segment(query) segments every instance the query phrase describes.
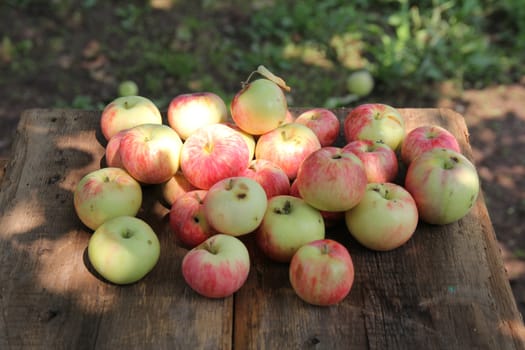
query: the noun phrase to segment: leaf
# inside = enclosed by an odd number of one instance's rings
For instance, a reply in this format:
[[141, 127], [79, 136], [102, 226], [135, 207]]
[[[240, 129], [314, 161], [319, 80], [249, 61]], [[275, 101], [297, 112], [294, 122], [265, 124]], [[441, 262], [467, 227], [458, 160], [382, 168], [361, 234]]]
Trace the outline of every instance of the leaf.
[[286, 91], [289, 92], [291, 91], [291, 87], [289, 87], [283, 79], [273, 74], [272, 72], [262, 65], [258, 65], [257, 72], [266, 78], [272, 81]]

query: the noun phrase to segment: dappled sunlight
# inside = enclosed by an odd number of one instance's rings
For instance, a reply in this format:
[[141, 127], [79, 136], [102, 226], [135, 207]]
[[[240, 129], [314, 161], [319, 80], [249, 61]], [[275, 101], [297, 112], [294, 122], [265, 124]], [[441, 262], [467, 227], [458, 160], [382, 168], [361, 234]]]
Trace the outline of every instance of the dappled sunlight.
[[522, 321], [518, 320], [505, 320], [500, 322], [499, 329], [502, 334], [513, 339], [518, 339], [523, 342], [525, 342], [525, 327]]
[[[103, 298], [106, 306], [103, 311], [105, 312], [111, 309], [111, 305], [115, 302], [118, 295], [118, 287], [105, 283], [100, 282], [94, 274], [86, 267], [84, 256], [88, 241], [90, 236], [88, 234], [82, 235], [77, 231], [73, 230], [65, 234], [60, 238], [55, 240], [42, 240], [33, 244], [38, 246], [39, 255], [35, 270], [35, 282], [47, 291], [65, 297], [70, 298], [77, 303], [78, 308], [87, 313], [92, 312], [93, 308], [91, 304], [93, 297]], [[31, 249], [30, 245], [25, 249]]]
[[[75, 153], [88, 154], [92, 156], [90, 162], [84, 162], [82, 167], [69, 168], [67, 174], [62, 174], [63, 179], [59, 184], [60, 188], [67, 191], [73, 192], [81, 178], [89, 172], [100, 168], [100, 162], [104, 154], [104, 147], [96, 142], [94, 142], [95, 138], [92, 131], [82, 131], [73, 135], [69, 135], [58, 137], [55, 140], [56, 148], [62, 150], [74, 150]], [[92, 140], [90, 142], [85, 140]], [[94, 148], [99, 148], [95, 150]]]
[[10, 239], [14, 238], [19, 234], [25, 234], [45, 224], [47, 219], [45, 213], [44, 207], [40, 201], [36, 190], [34, 190], [29, 198], [21, 199], [17, 201], [13, 208], [10, 208], [5, 211], [1, 218], [0, 216], [2, 228], [2, 237], [5, 239]]

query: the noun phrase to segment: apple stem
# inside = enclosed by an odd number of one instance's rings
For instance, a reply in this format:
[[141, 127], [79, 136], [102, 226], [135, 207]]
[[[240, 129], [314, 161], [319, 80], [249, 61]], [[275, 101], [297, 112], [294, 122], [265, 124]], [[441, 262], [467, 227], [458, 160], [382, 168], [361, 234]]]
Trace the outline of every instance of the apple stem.
[[321, 254], [327, 254], [331, 251], [330, 250], [328, 246], [328, 244], [323, 244], [321, 247]]
[[243, 88], [243, 89], [248, 85], [250, 80], [255, 73], [257, 73], [257, 71], [252, 71], [249, 75], [246, 80], [241, 82], [241, 88]]

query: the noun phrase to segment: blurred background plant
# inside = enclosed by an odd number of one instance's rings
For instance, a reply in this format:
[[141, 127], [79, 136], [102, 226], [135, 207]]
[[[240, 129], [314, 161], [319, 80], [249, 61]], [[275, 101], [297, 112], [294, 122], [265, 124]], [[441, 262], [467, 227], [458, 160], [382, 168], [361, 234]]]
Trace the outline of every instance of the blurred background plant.
[[137, 83], [140, 93], [153, 99], [164, 109], [177, 93], [210, 89], [229, 101], [240, 86], [240, 82], [261, 63], [286, 79], [291, 87], [290, 104], [297, 106], [321, 106], [341, 102], [348, 93], [346, 79], [355, 70], [368, 70], [375, 79], [375, 88], [368, 98], [391, 102], [396, 105], [424, 106], [434, 101], [444, 81], [457, 89], [516, 81], [524, 74], [525, 32], [525, 7], [520, 0], [431, 0], [419, 1], [397, 0], [356, 1], [326, 0], [281, 1], [263, 0], [248, 2], [242, 0], [196, 1], [160, 0], [141, 1], [53, 0], [4, 0], [1, 5], [0, 85], [4, 91], [15, 82], [33, 82], [38, 90], [44, 88], [49, 97], [46, 107], [65, 106], [88, 109], [99, 109], [118, 94], [118, 83], [129, 79]]

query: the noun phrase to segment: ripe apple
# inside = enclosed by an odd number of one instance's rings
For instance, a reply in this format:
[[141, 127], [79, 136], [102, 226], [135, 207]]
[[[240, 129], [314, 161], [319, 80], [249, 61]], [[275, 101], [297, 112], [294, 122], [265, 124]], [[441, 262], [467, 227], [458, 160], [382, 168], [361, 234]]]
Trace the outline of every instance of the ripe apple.
[[282, 195], [289, 194], [290, 190], [290, 181], [284, 170], [272, 162], [264, 159], [253, 159], [242, 175], [253, 179], [261, 185], [265, 191], [268, 199], [278, 195]]
[[262, 186], [256, 181], [250, 178], [241, 176], [227, 178], [219, 181], [210, 187], [203, 203], [205, 216], [209, 224], [218, 232], [235, 236], [243, 235], [252, 232], [258, 227], [262, 220], [267, 207], [268, 202], [266, 194]]
[[231, 295], [240, 289], [245, 282], [248, 276], [250, 268], [250, 258], [247, 248], [241, 240], [233, 236], [222, 234], [216, 234], [192, 249], [184, 256], [182, 263], [182, 274], [187, 284], [196, 292], [206, 297], [213, 298], [223, 298]]
[[[320, 212], [324, 220], [325, 226], [325, 227], [329, 227], [333, 226], [337, 223], [342, 219], [344, 219], [344, 216], [345, 212], [343, 211], [334, 212], [332, 211], [326, 211], [320, 210]], [[290, 188], [290, 190], [289, 195], [294, 196], [300, 198], [302, 198], [297, 188], [297, 179], [296, 179], [291, 183]]]
[[353, 140], [343, 147], [343, 150], [349, 151], [355, 154], [362, 162], [367, 176], [368, 182], [392, 182], [397, 176], [399, 167], [396, 153], [387, 145], [381, 141], [363, 140]]
[[117, 284], [128, 284], [133, 283], [145, 277], [156, 265], [160, 256], [160, 243], [153, 229], [145, 222], [138, 218], [130, 216], [120, 216], [107, 221], [97, 228], [97, 229], [90, 238], [88, 245], [88, 258], [92, 266], [102, 277], [111, 282]]
[[401, 159], [407, 165], [420, 154], [434, 148], [447, 148], [461, 153], [460, 147], [456, 138], [453, 134], [444, 128], [437, 125], [422, 125], [408, 132], [401, 145]]
[[305, 125], [311, 129], [319, 139], [321, 146], [330, 146], [334, 144], [339, 134], [340, 128], [340, 123], [338, 118], [331, 110], [324, 108], [313, 108], [315, 109], [310, 109], [300, 114], [295, 120], [295, 122]]
[[289, 268], [289, 280], [295, 292], [300, 298], [306, 302], [314, 305], [325, 306], [334, 305], [342, 301], [349, 293], [353, 285], [355, 272], [353, 262], [349, 253], [345, 246], [338, 242], [330, 239], [323, 239], [308, 243], [299, 248], [291, 260]]
[[261, 135], [274, 129], [284, 122], [288, 110], [287, 103], [284, 93], [280, 87], [275, 83], [267, 79], [262, 78], [245, 85], [233, 98], [230, 109], [232, 118], [236, 125], [246, 132], [253, 135]]
[[464, 217], [470, 210], [477, 198], [480, 188], [479, 178], [475, 167], [465, 156], [458, 152], [445, 148], [435, 148], [423, 153], [412, 161], [408, 167], [405, 179], [405, 188], [409, 191], [416, 202], [420, 218], [430, 224], [443, 225], [454, 222]]
[[298, 123], [288, 123], [280, 126], [260, 136], [257, 141], [255, 151], [255, 159], [265, 159], [271, 161], [285, 171], [290, 180], [295, 179], [299, 167], [305, 158], [315, 151], [321, 148], [319, 140], [313, 131], [306, 126]]
[[168, 126], [160, 124], [143, 124], [128, 129], [122, 137], [119, 150], [122, 163], [125, 169], [138, 181], [145, 184], [159, 184], [167, 181], [172, 178], [179, 168], [179, 162], [182, 145], [182, 141], [176, 132]]
[[361, 201], [354, 207], [345, 213], [345, 219], [346, 225], [352, 236], [364, 246], [370, 249], [378, 251], [383, 251], [392, 250], [399, 247], [405, 243], [411, 238], [415, 231], [418, 223], [418, 211], [414, 200], [408, 191], [401, 186], [393, 183], [384, 182], [386, 183], [368, 183], [365, 194]]
[[186, 193], [190, 191], [198, 189], [190, 183], [184, 176], [180, 168], [169, 180], [165, 182], [160, 184], [161, 198], [168, 207], [171, 207], [175, 201], [180, 197]]
[[319, 211], [306, 203], [303, 199], [288, 195], [280, 195], [269, 199], [267, 208], [261, 224], [256, 232], [256, 241], [258, 246], [264, 254], [274, 261], [283, 262], [289, 262], [296, 251], [305, 244], [312, 241], [325, 238], [325, 228], [324, 221]]
[[255, 153], [255, 147], [256, 143], [255, 139], [253, 135], [246, 132], [239, 128], [238, 126], [231, 122], [225, 122], [224, 124], [228, 126], [241, 134], [241, 135], [246, 142], [249, 150], [249, 158], [251, 161], [254, 157]]
[[299, 169], [297, 176], [297, 188], [301, 196], [307, 203], [320, 210], [329, 211], [345, 211], [350, 209], [356, 205], [361, 199], [365, 193], [367, 181], [367, 176], [362, 162], [353, 152], [346, 151], [339, 147], [328, 146], [316, 151], [304, 160]]
[[223, 124], [212, 124], [199, 129], [195, 132], [184, 142], [181, 153], [181, 168], [184, 175], [189, 182], [194, 186], [200, 189], [208, 189], [217, 182], [223, 179], [240, 175], [247, 167], [249, 163], [249, 150], [247, 144], [243, 138], [238, 132]]
[[123, 169], [110, 167], [98, 169], [87, 174], [79, 181], [74, 192], [74, 208], [80, 220], [90, 229], [95, 230], [103, 223], [112, 218], [125, 215], [134, 216], [138, 213], [142, 203], [142, 190], [140, 184]]
[[184, 141], [195, 131], [202, 126], [224, 122], [228, 119], [228, 110], [222, 98], [215, 94], [210, 92], [197, 92], [191, 93], [181, 94], [172, 99], [168, 107], [167, 114], [168, 123], [179, 135]]
[[345, 138], [348, 144], [350, 141], [367, 139], [374, 141], [381, 140], [396, 152], [405, 136], [405, 125], [403, 116], [393, 107], [385, 104], [375, 103], [369, 104], [363, 104], [358, 106], [348, 113], [343, 122], [343, 127]]
[[120, 131], [126, 129], [142, 124], [162, 124], [162, 116], [157, 106], [149, 99], [145, 97], [133, 95], [134, 96], [125, 96], [116, 98], [105, 107], [102, 112], [100, 122], [102, 133], [107, 140]]
[[111, 137], [108, 142], [105, 148], [105, 161], [108, 167], [115, 167], [124, 168], [120, 155], [120, 142], [122, 138], [125, 134], [128, 129], [125, 129], [120, 131]]
[[203, 202], [208, 190], [193, 190], [184, 194], [176, 200], [170, 208], [169, 217], [169, 224], [177, 240], [187, 247], [192, 248], [203, 242], [212, 235], [216, 233], [208, 223], [204, 214]]

